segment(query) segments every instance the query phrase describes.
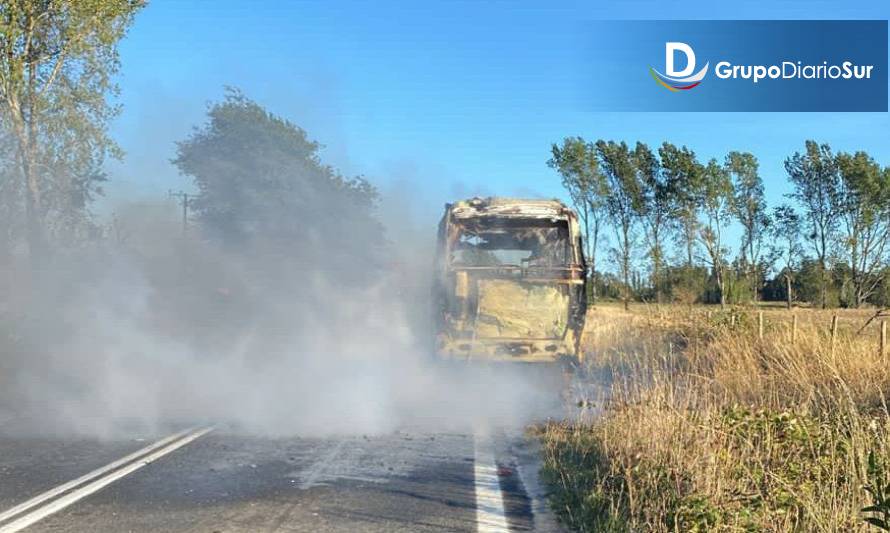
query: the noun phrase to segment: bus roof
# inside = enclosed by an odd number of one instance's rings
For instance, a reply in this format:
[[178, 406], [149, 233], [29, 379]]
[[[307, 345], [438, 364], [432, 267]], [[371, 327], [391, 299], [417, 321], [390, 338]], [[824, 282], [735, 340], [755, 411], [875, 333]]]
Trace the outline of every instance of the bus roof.
[[482, 198], [477, 197], [445, 206], [455, 219], [471, 219], [483, 217], [530, 218], [539, 219], [566, 220], [570, 218], [572, 211], [564, 204], [557, 200], [518, 199], [496, 197]]

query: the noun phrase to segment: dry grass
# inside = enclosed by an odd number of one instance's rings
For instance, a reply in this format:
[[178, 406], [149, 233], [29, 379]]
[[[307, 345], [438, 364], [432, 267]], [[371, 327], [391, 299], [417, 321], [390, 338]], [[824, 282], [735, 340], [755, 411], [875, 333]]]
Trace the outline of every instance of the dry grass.
[[608, 393], [575, 423], [553, 424], [541, 429], [546, 453], [544, 475], [552, 485], [554, 509], [569, 526], [581, 531], [851, 531], [867, 529], [860, 509], [872, 503], [863, 486], [887, 485], [889, 472], [883, 463], [890, 463], [890, 421], [885, 393], [890, 385], [890, 363], [878, 353], [876, 326], [859, 335], [854, 332], [868, 319], [870, 312], [844, 312], [833, 348], [828, 328], [832, 312], [797, 310], [799, 323], [796, 340], [792, 342], [790, 314], [776, 309], [765, 313], [764, 339], [759, 339], [756, 312], [715, 312], [685, 308], [639, 309], [629, 314], [607, 307], [592, 312], [586, 342], [591, 355], [587, 362], [596, 373], [613, 376]]

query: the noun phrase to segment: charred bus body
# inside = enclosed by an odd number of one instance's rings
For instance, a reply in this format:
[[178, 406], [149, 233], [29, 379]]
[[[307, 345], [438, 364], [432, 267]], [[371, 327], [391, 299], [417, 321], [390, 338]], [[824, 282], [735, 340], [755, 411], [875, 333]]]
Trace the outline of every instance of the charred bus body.
[[439, 357], [488, 361], [552, 362], [567, 358], [578, 360], [580, 339], [586, 311], [586, 275], [579, 228], [575, 213], [559, 201], [494, 198], [475, 198], [447, 205], [439, 227], [437, 254], [437, 274], [434, 286], [434, 309], [437, 328], [436, 349]]

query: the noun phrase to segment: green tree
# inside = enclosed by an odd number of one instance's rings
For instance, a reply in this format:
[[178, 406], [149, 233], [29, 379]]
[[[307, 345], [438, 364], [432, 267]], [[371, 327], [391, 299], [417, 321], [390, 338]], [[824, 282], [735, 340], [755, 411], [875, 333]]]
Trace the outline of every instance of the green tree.
[[595, 145], [601, 168], [607, 184], [607, 194], [606, 201], [607, 211], [617, 236], [617, 255], [623, 281], [623, 300], [625, 309], [629, 309], [631, 260], [635, 243], [635, 226], [642, 203], [642, 186], [639, 181], [632, 154], [626, 143], [598, 140]]
[[695, 251], [697, 239], [699, 199], [698, 195], [703, 177], [704, 167], [697, 159], [694, 151], [690, 150], [684, 146], [679, 148], [665, 141], [659, 150], [659, 155], [667, 189], [671, 199], [673, 217], [679, 222], [682, 239], [686, 249], [686, 267], [691, 270], [694, 266]]
[[580, 137], [568, 137], [563, 140], [562, 145], [553, 144], [551, 148], [551, 159], [546, 163], [552, 168], [558, 171], [562, 178], [562, 184], [567, 191], [580, 219], [584, 233], [585, 251], [589, 266], [591, 303], [595, 303], [597, 297], [596, 264], [599, 236], [606, 214], [605, 188], [603, 177], [599, 170], [595, 146]]
[[663, 278], [663, 273], [665, 258], [663, 241], [670, 228], [672, 203], [669, 186], [661, 169], [658, 159], [651, 149], [647, 145], [638, 142], [633, 153], [633, 161], [637, 172], [641, 190], [640, 195], [640, 215], [643, 225], [648, 247], [648, 256], [651, 261], [652, 285], [657, 302], [661, 303], [665, 286]]
[[339, 279], [347, 280], [370, 274], [379, 263], [385, 243], [382, 228], [374, 214], [378, 194], [376, 189], [362, 177], [346, 178], [319, 160], [319, 143], [309, 140], [306, 132], [285, 119], [271, 113], [236, 90], [229, 89], [224, 100], [209, 107], [207, 122], [187, 139], [177, 143], [177, 156], [173, 161], [181, 173], [192, 178], [199, 192], [194, 204], [196, 215], [209, 236], [228, 246], [274, 254], [283, 260], [292, 259], [295, 267], [311, 271], [320, 270], [343, 274]]
[[825, 309], [828, 305], [829, 261], [833, 242], [838, 226], [839, 195], [840, 181], [837, 161], [827, 143], [821, 145], [809, 139], [805, 144], [805, 153], [796, 152], [785, 160], [785, 168], [794, 188], [791, 197], [797, 200], [803, 208], [807, 239], [813, 248], [820, 271], [820, 306]]
[[712, 270], [719, 294], [719, 300], [721, 307], [725, 306], [726, 300], [725, 271], [725, 258], [727, 251], [723, 243], [722, 235], [724, 226], [729, 222], [731, 215], [731, 208], [734, 196], [732, 182], [726, 169], [713, 158], [704, 168], [699, 194], [704, 220], [700, 227], [699, 238], [706, 251], [709, 265]]
[[776, 254], [780, 259], [782, 267], [781, 274], [785, 282], [785, 295], [787, 308], [791, 309], [793, 302], [793, 292], [794, 274], [799, 265], [802, 252], [800, 242], [801, 220], [795, 209], [786, 203], [775, 208], [772, 216], [773, 224], [771, 228], [771, 234]]
[[118, 92], [113, 77], [119, 67], [117, 46], [132, 22], [134, 15], [143, 5], [143, 0], [6, 0], [0, 3], [0, 52], [4, 59], [0, 64], [0, 109], [4, 126], [12, 132], [16, 147], [16, 160], [24, 197], [27, 236], [32, 264], [39, 264], [47, 251], [47, 226], [68, 227], [75, 216], [83, 213], [83, 207], [97, 190], [97, 183], [105, 178], [99, 169], [106, 156], [121, 156], [120, 150], [107, 134], [108, 124], [120, 109], [108, 101], [107, 96]]
[[841, 219], [841, 247], [845, 250], [850, 277], [849, 284], [842, 293], [846, 305], [860, 307], [880, 286], [884, 272], [888, 239], [890, 235], [890, 174], [863, 151], [853, 154], [839, 153], [837, 159], [840, 179], [837, 194], [838, 211]]
[[764, 241], [768, 234], [770, 220], [767, 211], [763, 182], [759, 174], [759, 163], [752, 153], [732, 151], [727, 155], [724, 166], [732, 178], [735, 193], [732, 204], [732, 212], [743, 228], [742, 240], [740, 249], [752, 293], [752, 300], [757, 302], [762, 276], [760, 270], [764, 257]]
[[796, 298], [810, 303], [814, 306], [819, 305], [824, 297], [827, 307], [833, 307], [839, 305], [839, 296], [837, 288], [830, 277], [825, 277], [818, 260], [814, 258], [804, 257], [795, 275], [794, 290]]

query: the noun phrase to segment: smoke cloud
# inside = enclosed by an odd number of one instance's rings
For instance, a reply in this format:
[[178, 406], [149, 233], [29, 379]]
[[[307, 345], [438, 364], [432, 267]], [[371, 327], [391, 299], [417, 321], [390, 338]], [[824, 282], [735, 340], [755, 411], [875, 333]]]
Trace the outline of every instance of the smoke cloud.
[[[414, 226], [401, 198], [384, 199], [387, 243], [367, 255], [386, 258], [382, 268], [371, 270], [357, 254], [347, 269], [342, 262], [343, 235], [336, 240], [314, 239], [311, 248], [260, 242], [235, 248], [213, 243], [194, 224], [184, 236], [171, 205], [133, 204], [121, 206], [107, 237], [88, 246], [55, 252], [52, 264], [31, 275], [21, 262], [10, 262], [10, 282], [4, 287], [0, 341], [0, 417], [22, 432], [78, 434], [109, 437], [130, 431], [161, 431], [178, 424], [215, 423], [232, 430], [267, 435], [320, 435], [388, 432], [405, 426], [437, 430], [463, 429], [478, 423], [515, 425], [558, 413], [560, 373], [553, 369], [442, 363], [432, 356], [429, 299], [435, 229], [406, 231]], [[329, 270], [318, 258], [328, 255], [341, 259]]]

